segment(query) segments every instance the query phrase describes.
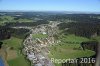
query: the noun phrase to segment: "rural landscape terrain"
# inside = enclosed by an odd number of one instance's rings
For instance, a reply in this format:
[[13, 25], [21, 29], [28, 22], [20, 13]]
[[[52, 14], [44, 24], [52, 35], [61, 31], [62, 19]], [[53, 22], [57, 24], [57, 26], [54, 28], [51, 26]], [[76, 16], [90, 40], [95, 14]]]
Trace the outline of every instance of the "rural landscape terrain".
[[[0, 12], [0, 60], [2, 57], [4, 64], [4, 66], [95, 66], [96, 62], [97, 62], [96, 59], [98, 55], [98, 46], [100, 43], [100, 14], [75, 13], [57, 12]], [[60, 63], [59, 61], [53, 62], [50, 61], [54, 58], [55, 59], [78, 59], [78, 62], [75, 63], [73, 60], [71, 60], [67, 62], [62, 62]]]

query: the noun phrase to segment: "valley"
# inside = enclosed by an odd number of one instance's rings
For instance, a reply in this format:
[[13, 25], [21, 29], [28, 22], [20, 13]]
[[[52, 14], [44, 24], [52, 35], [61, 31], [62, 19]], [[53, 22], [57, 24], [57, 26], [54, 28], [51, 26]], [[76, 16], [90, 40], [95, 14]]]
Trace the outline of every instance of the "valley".
[[[19, 13], [20, 12], [12, 13], [13, 12], [9, 13], [9, 12], [5, 14], [2, 13], [0, 16], [0, 42], [4, 43], [0, 46], [2, 46], [0, 50], [2, 50], [3, 50], [3, 53], [0, 52], [1, 53], [0, 56], [3, 57], [3, 58], [7, 65], [5, 66], [62, 66], [63, 64], [64, 63], [57, 64], [59, 63], [53, 63], [51, 62], [51, 58], [60, 59], [69, 59], [81, 58], [85, 57], [96, 58], [97, 55], [98, 43], [100, 39], [100, 19], [96, 18], [100, 15], [90, 14], [62, 14], [54, 13], [56, 14], [46, 13], [35, 13], [30, 12], [26, 13], [27, 12]], [[95, 64], [94, 62], [93, 65], [91, 65], [92, 63], [89, 65], [94, 66]], [[94, 17], [95, 17], [95, 18], [91, 18]], [[92, 17], [90, 17], [91, 15]]]

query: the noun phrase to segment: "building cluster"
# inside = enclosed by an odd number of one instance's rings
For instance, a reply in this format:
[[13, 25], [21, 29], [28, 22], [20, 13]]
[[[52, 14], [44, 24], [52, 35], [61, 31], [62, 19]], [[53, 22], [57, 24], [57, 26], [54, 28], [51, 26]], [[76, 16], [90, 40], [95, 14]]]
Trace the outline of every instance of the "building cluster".
[[[43, 34], [48, 34], [47, 29], [47, 26], [43, 25], [41, 26], [39, 26], [33, 29], [31, 29], [31, 31], [32, 33], [24, 40], [23, 45], [24, 45], [23, 48], [23, 53], [27, 58], [30, 62], [31, 60], [31, 65], [34, 66], [32, 65], [37, 66], [53, 66], [51, 62], [46, 54], [50, 53], [49, 49], [46, 48], [46, 47], [54, 44], [59, 42], [61, 41], [55, 40], [56, 39], [52, 36], [54, 35], [49, 36], [49, 34], [48, 37], [44, 38], [33, 38], [33, 36], [31, 35], [36, 34], [42, 33]], [[51, 32], [52, 35], [54, 33]], [[44, 49], [45, 50], [42, 49], [43, 47]], [[49, 30], [51, 31], [53, 30]]]

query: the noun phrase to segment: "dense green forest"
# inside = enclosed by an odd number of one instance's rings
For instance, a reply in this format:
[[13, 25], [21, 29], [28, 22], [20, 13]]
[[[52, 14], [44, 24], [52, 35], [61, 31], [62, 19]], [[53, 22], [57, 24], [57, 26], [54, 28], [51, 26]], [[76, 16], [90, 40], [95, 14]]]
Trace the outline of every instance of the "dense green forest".
[[72, 22], [68, 23], [62, 23], [58, 25], [61, 30], [65, 30], [63, 32], [66, 34], [74, 34], [78, 36], [83, 36], [84, 37], [91, 38], [93, 36], [99, 36], [100, 34], [100, 23], [99, 22], [97, 23], [82, 23], [78, 22], [74, 23], [75, 22]]

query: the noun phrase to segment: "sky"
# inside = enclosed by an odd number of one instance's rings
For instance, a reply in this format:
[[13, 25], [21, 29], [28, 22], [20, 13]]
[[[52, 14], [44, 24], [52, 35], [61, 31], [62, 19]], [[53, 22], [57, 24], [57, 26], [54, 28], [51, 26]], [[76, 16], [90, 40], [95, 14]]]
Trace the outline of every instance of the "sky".
[[0, 10], [17, 10], [32, 11], [75, 11], [90, 12], [100, 12], [100, 0], [0, 0]]

